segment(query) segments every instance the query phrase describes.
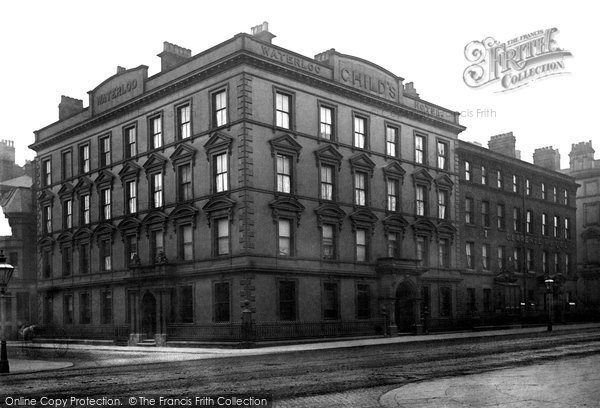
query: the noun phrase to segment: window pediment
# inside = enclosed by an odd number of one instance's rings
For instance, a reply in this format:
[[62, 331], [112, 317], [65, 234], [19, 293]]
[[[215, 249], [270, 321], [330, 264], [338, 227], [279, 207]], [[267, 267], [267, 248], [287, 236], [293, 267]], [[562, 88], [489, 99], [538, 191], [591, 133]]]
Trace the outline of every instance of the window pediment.
[[52, 249], [56, 241], [49, 236], [46, 236], [41, 239], [38, 242], [39, 247]]
[[292, 137], [287, 134], [279, 136], [268, 141], [271, 147], [271, 153], [273, 156], [278, 152], [282, 152], [294, 155], [297, 157], [302, 147], [299, 143], [295, 141]]
[[346, 214], [338, 205], [331, 203], [322, 204], [314, 210], [317, 215], [318, 225], [321, 226], [325, 223], [336, 223], [341, 231], [344, 216], [345, 218]]
[[170, 159], [174, 168], [179, 163], [186, 162], [190, 161], [192, 165], [194, 165], [196, 153], [197, 153], [197, 149], [193, 147], [186, 143], [181, 143], [177, 148], [170, 157]]
[[208, 224], [210, 227], [212, 219], [222, 217], [227, 217], [231, 218], [233, 208], [237, 202], [226, 196], [222, 195], [214, 197], [205, 204], [202, 209], [206, 212]]
[[192, 224], [192, 228], [196, 228], [196, 217], [199, 211], [195, 206], [188, 204], [178, 204], [172, 212], [170, 213], [169, 217], [173, 222], [176, 226], [178, 222], [183, 221], [191, 220]]
[[383, 171], [385, 176], [389, 177], [400, 178], [402, 181], [406, 172], [397, 161], [394, 161], [385, 167], [384, 166]]
[[455, 227], [450, 222], [444, 221], [442, 221], [437, 224], [436, 229], [438, 236], [442, 238], [448, 238], [452, 239], [457, 231]]
[[353, 230], [356, 230], [358, 228], [365, 228], [369, 229], [373, 234], [374, 230], [374, 226], [378, 219], [376, 215], [371, 211], [367, 209], [360, 209], [349, 215], [352, 225]]
[[336, 150], [333, 146], [329, 145], [319, 149], [315, 151], [316, 161], [317, 159], [317, 165], [320, 165], [322, 163], [326, 163], [335, 165], [339, 167], [342, 161], [343, 155]]
[[73, 235], [73, 240], [76, 242], [90, 240], [93, 235], [93, 231], [86, 227], [82, 227], [84, 228], [79, 228]]
[[140, 236], [139, 235], [140, 230], [143, 223], [135, 217], [131, 216], [128, 216], [121, 221], [117, 226], [117, 227], [121, 234], [124, 240], [124, 238], [127, 232], [135, 231], [136, 235]]
[[375, 169], [375, 164], [365, 153], [361, 153], [356, 155], [349, 159], [350, 164], [353, 171], [357, 170], [361, 171], [366, 171], [372, 176], [374, 167]]
[[89, 193], [93, 184], [92, 180], [88, 177], [86, 176], [80, 178], [75, 186], [75, 190], [78, 194], [82, 194]]
[[147, 174], [152, 171], [158, 170], [163, 171], [168, 160], [160, 154], [156, 153], [152, 153], [143, 165], [144, 170]]
[[163, 229], [167, 229], [166, 228], [169, 218], [162, 210], [153, 210], [146, 215], [142, 221], [142, 225], [146, 226], [147, 232], [149, 232], [151, 226], [159, 224], [161, 225]]
[[119, 172], [118, 174], [121, 180], [135, 178], [137, 181], [141, 168], [136, 162], [132, 161], [129, 161], [124, 164], [122, 168]]
[[454, 184], [452, 180], [448, 175], [444, 174], [439, 176], [434, 180], [436, 185], [439, 189], [452, 190]]
[[43, 204], [51, 204], [55, 197], [54, 193], [52, 193], [52, 191], [48, 189], [44, 189], [40, 195], [38, 199], [38, 201], [42, 203]]
[[275, 222], [282, 216], [295, 217], [298, 225], [299, 225], [301, 214], [305, 209], [305, 208], [296, 198], [292, 197], [281, 197], [271, 202], [269, 205], [272, 209], [272, 215]]
[[386, 232], [404, 232], [406, 227], [408, 223], [402, 215], [398, 214], [391, 214], [382, 220], [383, 225]]
[[73, 235], [71, 232], [65, 231], [66, 232], [62, 232], [56, 239], [56, 241], [62, 245], [63, 244], [71, 243], [73, 240]]
[[111, 238], [111, 242], [114, 242], [114, 234], [117, 228], [110, 223], [108, 222], [103, 222], [96, 227], [93, 232], [93, 236], [99, 241], [102, 238], [107, 236]]
[[429, 187], [431, 186], [433, 179], [433, 178], [426, 169], [422, 169], [412, 174], [414, 184], [425, 185]]
[[115, 177], [113, 173], [107, 170], [102, 170], [94, 181], [98, 190], [107, 186], [112, 187], [113, 181]]
[[204, 145], [207, 155], [207, 159], [211, 159], [210, 158], [211, 153], [222, 150], [231, 153], [231, 146], [233, 142], [233, 138], [220, 132], [215, 132]]
[[58, 194], [61, 199], [65, 199], [70, 198], [72, 197], [74, 192], [74, 188], [72, 184], [70, 183], [67, 183], [63, 184], [58, 192]]
[[436, 226], [429, 220], [425, 218], [418, 218], [413, 222], [412, 227], [416, 235], [426, 235], [431, 236], [436, 230]]

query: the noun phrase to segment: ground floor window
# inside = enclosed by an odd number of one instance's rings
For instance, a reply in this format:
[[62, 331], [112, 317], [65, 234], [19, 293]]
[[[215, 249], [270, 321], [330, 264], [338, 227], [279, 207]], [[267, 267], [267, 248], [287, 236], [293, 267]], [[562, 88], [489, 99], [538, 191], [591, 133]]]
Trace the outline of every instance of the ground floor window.
[[279, 281], [279, 316], [280, 320], [287, 321], [292, 321], [297, 320], [296, 307], [297, 292], [296, 285], [296, 281]]
[[472, 313], [476, 311], [476, 299], [475, 288], [467, 288], [467, 311]]
[[490, 312], [491, 310], [491, 289], [487, 288], [483, 288], [483, 311], [486, 312]]
[[80, 324], [91, 324], [91, 315], [90, 294], [88, 293], [81, 293], [79, 301], [80, 317]]
[[451, 317], [452, 313], [452, 306], [451, 287], [439, 287], [439, 300], [440, 304], [439, 311], [440, 317]]
[[229, 282], [218, 282], [214, 284], [214, 318], [215, 322], [226, 322], [230, 321], [230, 287]]
[[73, 324], [74, 319], [73, 296], [72, 294], [64, 294], [63, 299], [63, 320], [64, 324]]
[[370, 304], [371, 298], [370, 289], [370, 285], [366, 284], [357, 284], [357, 319], [369, 319], [371, 316]]
[[112, 291], [106, 290], [101, 292], [101, 324], [110, 324], [112, 321]]
[[334, 320], [339, 318], [339, 303], [338, 288], [338, 284], [333, 282], [326, 282], [323, 287], [324, 291], [324, 318]]
[[51, 324], [53, 320], [53, 298], [52, 294], [46, 293], [44, 296], [43, 320], [45, 324]]
[[193, 318], [193, 286], [190, 285], [181, 287], [179, 292], [180, 306], [180, 315], [182, 323], [192, 323], [194, 319]]
[[422, 314], [425, 315], [425, 313], [430, 313], [431, 311], [430, 289], [430, 287], [428, 286], [422, 286], [421, 288], [422, 308]]

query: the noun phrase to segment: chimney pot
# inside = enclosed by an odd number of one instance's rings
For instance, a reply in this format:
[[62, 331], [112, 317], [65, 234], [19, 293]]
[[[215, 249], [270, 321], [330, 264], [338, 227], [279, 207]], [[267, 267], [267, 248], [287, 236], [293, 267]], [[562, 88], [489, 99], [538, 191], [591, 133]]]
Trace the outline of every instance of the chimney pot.
[[516, 143], [516, 139], [513, 134], [513, 132], [508, 132], [506, 133], [492, 136], [488, 142], [488, 146], [489, 150], [511, 157], [516, 158], [517, 156], [515, 148]]
[[266, 22], [266, 21], [261, 24], [255, 26], [251, 28], [251, 32], [252, 34], [257, 40], [262, 41], [268, 43], [272, 43], [272, 39], [276, 37], [275, 35], [268, 31], [268, 22]]
[[540, 148], [534, 150], [533, 159], [534, 164], [548, 169], [556, 171], [560, 170], [560, 154], [558, 149], [554, 149], [551, 145], [546, 147]]
[[407, 96], [415, 98], [419, 98], [419, 94], [417, 92], [413, 82], [409, 82], [405, 84], [403, 94]]
[[83, 100], [77, 99], [62, 95], [61, 100], [59, 104], [59, 120], [63, 120], [75, 115], [83, 110]]
[[184, 62], [191, 57], [191, 49], [187, 49], [171, 43], [165, 41], [163, 44], [163, 51], [157, 55], [161, 58], [161, 72], [167, 71], [177, 66]]

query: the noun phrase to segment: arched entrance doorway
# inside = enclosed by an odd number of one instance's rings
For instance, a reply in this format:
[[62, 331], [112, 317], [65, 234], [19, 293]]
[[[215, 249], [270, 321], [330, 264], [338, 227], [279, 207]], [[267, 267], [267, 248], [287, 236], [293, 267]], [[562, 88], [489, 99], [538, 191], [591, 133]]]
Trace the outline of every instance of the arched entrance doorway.
[[146, 292], [142, 299], [142, 332], [149, 338], [153, 338], [156, 331], [156, 298], [150, 292]]
[[396, 325], [399, 332], [413, 332], [415, 329], [415, 319], [414, 306], [416, 299], [416, 294], [413, 286], [409, 281], [405, 281], [398, 285], [396, 292], [395, 311], [395, 315]]

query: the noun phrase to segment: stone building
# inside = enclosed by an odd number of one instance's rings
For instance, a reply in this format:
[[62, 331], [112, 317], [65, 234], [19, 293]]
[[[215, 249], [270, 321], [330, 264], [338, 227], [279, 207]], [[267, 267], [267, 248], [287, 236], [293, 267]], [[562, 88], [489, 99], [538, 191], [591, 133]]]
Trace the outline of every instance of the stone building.
[[427, 310], [431, 327], [452, 327], [460, 312], [457, 301], [462, 275], [457, 263], [456, 230], [457, 169], [453, 158], [458, 134], [465, 129], [458, 122], [458, 113], [421, 99], [413, 85], [372, 62], [330, 50], [309, 58], [273, 44], [266, 23], [193, 56], [190, 50], [166, 42], [161, 53], [161, 72], [148, 77], [148, 67], [122, 68], [89, 92], [89, 103], [62, 96], [58, 121], [34, 132], [39, 172], [36, 184], [38, 204], [39, 288], [42, 319], [48, 327], [59, 326], [74, 336], [128, 338], [130, 343], [153, 337], [159, 344], [178, 340], [239, 339], [243, 307], [252, 315], [256, 339], [378, 333], [386, 326], [392, 331], [411, 332], [421, 330], [421, 310]]
[[35, 323], [37, 318], [36, 287], [36, 268], [35, 264], [36, 252], [35, 244], [36, 240], [35, 215], [33, 207], [32, 178], [32, 165], [28, 164], [22, 167], [15, 163], [15, 149], [12, 141], [0, 141], [0, 205], [11, 229], [11, 235], [0, 236], [0, 247], [4, 252], [8, 263], [12, 264], [15, 268], [7, 290], [9, 296], [7, 304], [7, 322], [9, 339], [16, 337], [19, 326]]
[[576, 197], [577, 185], [573, 178], [558, 172], [559, 153], [550, 148], [536, 149], [533, 164], [519, 160], [515, 147], [516, 139], [511, 132], [491, 137], [488, 149], [460, 140], [457, 145], [458, 168], [460, 173], [459, 210], [461, 225], [459, 229], [460, 265], [464, 270], [460, 296], [464, 314], [471, 314], [481, 319], [508, 318], [525, 318], [543, 314], [546, 307], [544, 277], [550, 276], [554, 279], [555, 309], [558, 318], [578, 296], [576, 267]]
[[573, 144], [569, 157], [570, 167], [562, 171], [575, 178], [579, 186], [576, 197], [577, 209], [577, 232], [578, 252], [577, 256], [578, 270], [581, 279], [580, 286], [582, 297], [583, 307], [586, 311], [597, 314], [600, 309], [600, 160], [594, 158], [595, 151], [591, 141]]

